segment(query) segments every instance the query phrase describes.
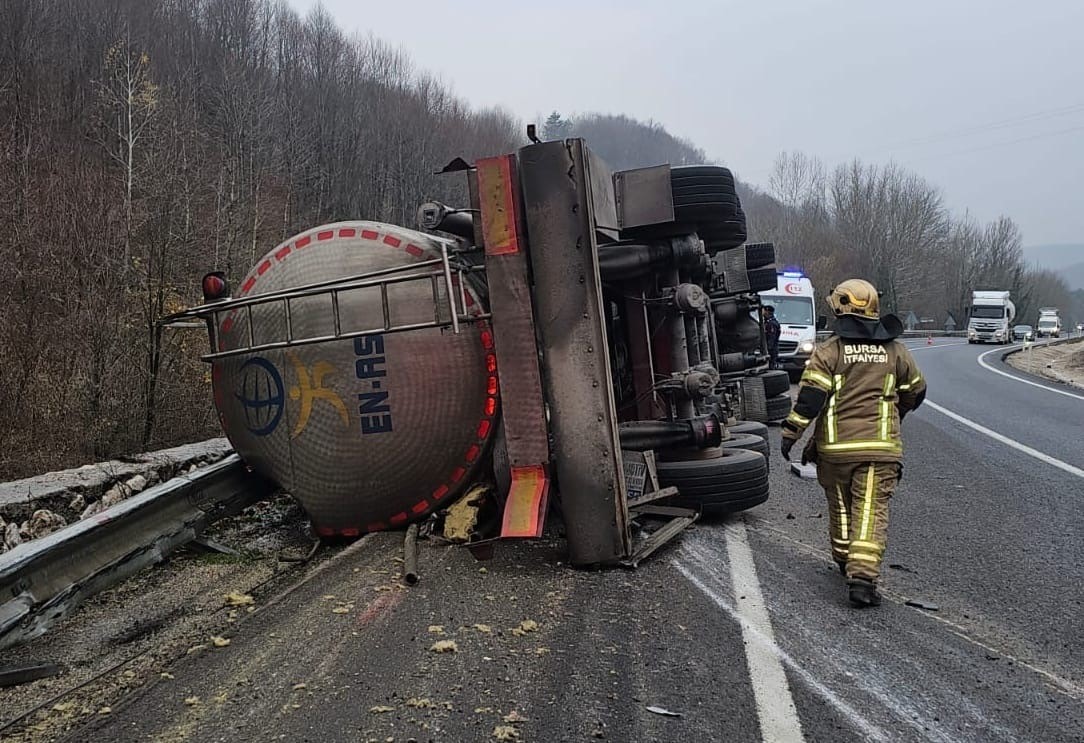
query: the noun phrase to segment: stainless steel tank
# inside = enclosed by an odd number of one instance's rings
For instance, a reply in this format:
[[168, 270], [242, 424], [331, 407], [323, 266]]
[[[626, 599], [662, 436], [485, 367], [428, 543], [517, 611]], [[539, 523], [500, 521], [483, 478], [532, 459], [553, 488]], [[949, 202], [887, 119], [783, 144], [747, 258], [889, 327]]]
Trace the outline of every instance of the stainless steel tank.
[[[390, 332], [247, 353], [214, 361], [212, 377], [215, 401], [223, 428], [233, 445], [250, 466], [274, 480], [301, 502], [321, 536], [352, 536], [393, 527], [423, 517], [462, 491], [480, 464], [497, 423], [497, 382], [492, 332], [482, 323], [462, 323], [460, 335], [442, 327]], [[448, 319], [447, 292], [428, 281], [413, 281], [345, 291], [337, 293], [339, 327], [336, 331], [334, 301], [330, 293], [292, 299], [288, 312], [281, 301], [254, 306], [249, 313], [241, 307], [219, 319], [219, 351], [285, 341], [330, 336], [384, 326], [385, 312], [391, 327], [433, 322], [441, 311]], [[293, 237], [264, 255], [240, 284], [234, 298], [252, 296], [440, 258], [440, 247], [433, 237], [399, 227], [373, 222], [343, 222], [322, 226]], [[461, 291], [455, 278], [455, 290], [471, 315], [482, 313], [482, 300], [468, 285]]]

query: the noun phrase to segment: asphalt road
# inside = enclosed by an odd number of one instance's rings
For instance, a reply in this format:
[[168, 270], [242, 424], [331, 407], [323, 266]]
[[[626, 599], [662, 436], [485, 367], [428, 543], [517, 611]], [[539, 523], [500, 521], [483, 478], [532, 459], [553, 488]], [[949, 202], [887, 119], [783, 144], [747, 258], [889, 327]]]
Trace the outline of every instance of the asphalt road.
[[[827, 554], [825, 503], [814, 483], [789, 475], [776, 459], [773, 499], [738, 519], [699, 526], [635, 572], [578, 573], [561, 564], [557, 542], [504, 546], [483, 571], [463, 549], [427, 547], [422, 554], [423, 582], [410, 590], [395, 586], [397, 537], [380, 534], [339, 555], [294, 591], [272, 604], [257, 596], [259, 610], [227, 630], [229, 647], [196, 651], [169, 669], [172, 678], [161, 680], [70, 735], [68, 740], [518, 741], [1078, 741], [1084, 739], [1083, 494], [1084, 447], [1081, 437], [1084, 400], [1003, 378], [975, 362], [988, 347], [944, 343], [915, 350], [935, 402], [905, 421], [905, 476], [893, 505], [885, 604], [877, 610], [853, 611]], [[453, 653], [432, 650], [441, 639], [455, 641]], [[905, 606], [913, 598], [937, 611]]]

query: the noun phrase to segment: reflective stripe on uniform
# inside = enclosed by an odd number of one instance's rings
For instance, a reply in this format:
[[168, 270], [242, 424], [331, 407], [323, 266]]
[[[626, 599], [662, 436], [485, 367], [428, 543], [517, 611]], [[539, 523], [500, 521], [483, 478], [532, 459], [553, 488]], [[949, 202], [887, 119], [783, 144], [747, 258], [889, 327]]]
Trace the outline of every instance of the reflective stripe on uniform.
[[897, 388], [901, 391], [909, 391], [912, 389], [922, 381], [921, 375], [917, 375], [905, 384], [902, 384]]
[[792, 410], [786, 419], [787, 421], [803, 427], [810, 425], [811, 420], [800, 415], [797, 412]]
[[803, 373], [800, 380], [802, 382], [811, 382], [822, 387], [826, 391], [830, 392], [832, 389], [832, 379], [827, 375], [817, 371], [807, 368]]
[[837, 425], [836, 406], [840, 391], [844, 382], [844, 376], [836, 374], [831, 387], [832, 394], [829, 400], [828, 409], [826, 417], [826, 430], [827, 440], [830, 445], [837, 440]]
[[891, 407], [889, 403], [889, 398], [894, 394], [895, 380], [895, 374], [889, 373], [885, 377], [881, 400], [879, 404], [880, 408], [879, 424], [880, 438], [883, 441], [889, 441], [891, 411]]
[[902, 445], [897, 441], [861, 440], [837, 443], [818, 444], [818, 451], [825, 452], [870, 451], [881, 451], [898, 454], [902, 454]]
[[841, 487], [837, 482], [836, 487], [837, 503], [841, 532], [844, 536], [842, 541], [849, 542], [849, 529], [848, 512], [845, 499]]
[[884, 547], [881, 545], [875, 542], [860, 540], [855, 540], [850, 543], [852, 548], [862, 549], [879, 554], [884, 552]]
[[851, 551], [848, 555], [849, 560], [855, 560], [877, 564], [881, 562], [881, 557], [876, 555]]
[[871, 464], [868, 469], [866, 476], [862, 518], [858, 536], [858, 541], [862, 541], [867, 540], [870, 534], [870, 523], [872, 519], [876, 486], [876, 480], [875, 465]]

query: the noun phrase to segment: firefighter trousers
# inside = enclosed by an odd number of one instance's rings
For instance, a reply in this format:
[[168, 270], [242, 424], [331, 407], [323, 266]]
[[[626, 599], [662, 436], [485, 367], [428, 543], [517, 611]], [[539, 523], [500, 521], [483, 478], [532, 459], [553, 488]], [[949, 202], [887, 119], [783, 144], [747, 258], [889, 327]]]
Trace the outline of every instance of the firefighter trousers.
[[828, 503], [831, 549], [833, 557], [837, 562], [846, 564], [846, 577], [877, 581], [880, 575], [883, 556], [887, 545], [889, 502], [899, 479], [901, 470], [900, 464], [893, 462], [860, 462], [832, 463], [821, 461], [817, 465], [818, 482], [824, 488]]

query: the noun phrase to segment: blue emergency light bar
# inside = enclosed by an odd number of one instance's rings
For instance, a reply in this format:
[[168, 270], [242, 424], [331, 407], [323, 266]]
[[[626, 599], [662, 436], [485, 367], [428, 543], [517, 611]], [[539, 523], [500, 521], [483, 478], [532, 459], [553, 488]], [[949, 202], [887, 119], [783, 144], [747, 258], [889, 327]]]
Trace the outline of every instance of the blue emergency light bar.
[[782, 275], [787, 278], [804, 278], [804, 274], [800, 271], [783, 271]]

